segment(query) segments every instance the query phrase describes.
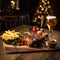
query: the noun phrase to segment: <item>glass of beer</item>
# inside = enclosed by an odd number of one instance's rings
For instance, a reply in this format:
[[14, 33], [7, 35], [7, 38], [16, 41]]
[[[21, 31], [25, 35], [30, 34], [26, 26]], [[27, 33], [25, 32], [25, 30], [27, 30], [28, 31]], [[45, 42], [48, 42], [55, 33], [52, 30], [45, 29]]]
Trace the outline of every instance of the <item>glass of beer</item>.
[[53, 29], [57, 23], [57, 21], [56, 16], [47, 16], [46, 19], [46, 24], [49, 30], [49, 39], [52, 38], [51, 34]]

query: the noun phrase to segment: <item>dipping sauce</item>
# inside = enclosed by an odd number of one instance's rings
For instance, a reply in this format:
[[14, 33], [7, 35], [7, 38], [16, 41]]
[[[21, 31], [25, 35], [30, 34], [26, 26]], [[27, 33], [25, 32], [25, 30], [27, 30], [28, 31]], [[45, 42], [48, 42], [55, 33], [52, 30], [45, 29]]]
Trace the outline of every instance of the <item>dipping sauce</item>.
[[49, 39], [51, 40], [46, 41], [46, 46], [50, 48], [54, 48], [56, 46], [57, 42], [57, 40], [53, 39]]

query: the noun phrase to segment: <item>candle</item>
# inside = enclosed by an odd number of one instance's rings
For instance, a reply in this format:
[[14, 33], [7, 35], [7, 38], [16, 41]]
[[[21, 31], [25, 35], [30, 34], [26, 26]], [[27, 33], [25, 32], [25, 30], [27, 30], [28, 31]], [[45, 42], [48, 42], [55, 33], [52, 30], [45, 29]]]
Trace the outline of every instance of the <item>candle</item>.
[[19, 10], [20, 9], [19, 6], [19, 0], [17, 0], [16, 5], [16, 9]]

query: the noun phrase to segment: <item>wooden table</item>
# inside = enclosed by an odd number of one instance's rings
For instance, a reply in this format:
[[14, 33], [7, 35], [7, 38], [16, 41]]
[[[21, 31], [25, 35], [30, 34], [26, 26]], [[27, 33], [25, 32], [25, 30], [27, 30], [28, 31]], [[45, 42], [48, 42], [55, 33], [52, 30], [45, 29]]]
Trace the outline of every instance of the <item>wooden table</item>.
[[[4, 51], [1, 39], [0, 41], [0, 60], [60, 60], [60, 51], [59, 50], [57, 51], [50, 51], [38, 52], [26, 53], [13, 54], [5, 54]], [[55, 31], [54, 29], [53, 34], [53, 36], [59, 43], [58, 45], [60, 46], [60, 31]], [[18, 31], [19, 28], [20, 27], [16, 28]]]

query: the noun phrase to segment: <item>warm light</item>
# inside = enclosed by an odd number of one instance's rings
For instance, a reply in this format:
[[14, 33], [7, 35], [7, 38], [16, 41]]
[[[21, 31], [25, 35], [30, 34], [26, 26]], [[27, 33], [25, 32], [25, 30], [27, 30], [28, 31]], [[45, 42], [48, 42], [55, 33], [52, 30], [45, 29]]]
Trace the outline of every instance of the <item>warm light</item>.
[[39, 5], [39, 7], [42, 7], [42, 5]]
[[51, 6], [48, 6], [48, 8], [51, 8]]
[[48, 0], [44, 0], [46, 1]]
[[38, 21], [39, 20], [43, 21], [44, 19], [44, 17], [45, 19], [47, 15], [53, 15], [53, 12], [51, 8], [50, 1], [48, 0], [42, 0], [39, 2], [39, 6], [38, 6], [36, 11], [34, 15], [34, 19], [36, 22], [37, 23], [43, 23]]
[[20, 8], [18, 7], [16, 7], [16, 10], [20, 10]]
[[37, 20], [37, 18], [36, 18], [31, 22], [36, 22]]
[[41, 1], [44, 2], [44, 0]]
[[10, 3], [14, 5], [16, 3], [14, 1], [10, 1], [12, 2]]
[[40, 19], [40, 15], [38, 15], [39, 20]]
[[15, 6], [15, 1], [11, 1], [11, 6], [13, 10]]
[[34, 19], [37, 20], [37, 18]]
[[37, 10], [38, 15], [39, 14], [39, 10]]
[[40, 9], [43, 11], [44, 9], [45, 8]]
[[16, 10], [20, 10], [19, 4], [19, 0], [16, 0]]
[[47, 0], [47, 4], [50, 4], [49, 0], [48, 2]]
[[47, 3], [43, 0], [41, 1], [45, 4]]

